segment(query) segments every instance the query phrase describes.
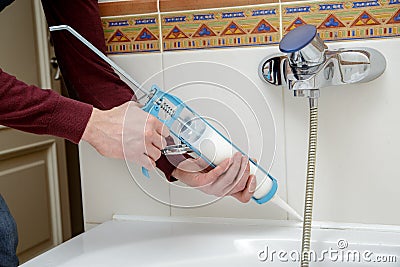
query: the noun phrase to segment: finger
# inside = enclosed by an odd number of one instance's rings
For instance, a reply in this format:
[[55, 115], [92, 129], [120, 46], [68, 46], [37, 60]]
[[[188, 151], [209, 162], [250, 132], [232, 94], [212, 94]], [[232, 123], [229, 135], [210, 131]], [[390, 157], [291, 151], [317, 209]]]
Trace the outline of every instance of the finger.
[[155, 119], [151, 119], [151, 121], [153, 124], [154, 129], [161, 135], [164, 137], [168, 137], [170, 134], [168, 127], [157, 119], [158, 118], [152, 117]]
[[[197, 181], [196, 180], [197, 184], [202, 185], [208, 185], [213, 183], [223, 174], [224, 174], [229, 167], [232, 163], [232, 160], [230, 159], [226, 159], [223, 161], [213, 169], [205, 174], [206, 175], [202, 176], [201, 175], [201, 180]], [[200, 176], [198, 176], [199, 177], [200, 179]]]
[[158, 160], [161, 156], [161, 151], [156, 147], [152, 145], [148, 145], [150, 146], [146, 146], [145, 153], [148, 157], [149, 157], [154, 161]]
[[203, 168], [199, 166], [196, 162], [196, 159], [190, 158], [184, 159], [183, 155], [182, 157], [183, 161], [177, 164], [176, 169], [183, 171], [188, 175], [185, 176], [189, 177], [190, 175], [188, 174], [197, 174], [202, 173], [202, 170]]
[[145, 154], [143, 154], [139, 159], [139, 164], [145, 168], [149, 170], [150, 170], [156, 167], [156, 165], [155, 161], [150, 158], [150, 157]]
[[[241, 182], [243, 174], [246, 168], [247, 158], [246, 158], [241, 155], [240, 156], [240, 162], [238, 162], [238, 169], [237, 171], [232, 168], [226, 174], [226, 175], [230, 175], [233, 179], [234, 178], [230, 184], [226, 184], [224, 190], [224, 192], [231, 194], [240, 191], [242, 191], [245, 186], [246, 182], [248, 178], [248, 174], [244, 179], [245, 180]], [[243, 184], [242, 189], [236, 188], [240, 182]]]
[[205, 160], [200, 157], [193, 159], [193, 162], [195, 167], [192, 171], [196, 172], [200, 172], [205, 173], [210, 171], [214, 169], [214, 167], [210, 165]]
[[245, 188], [250, 175], [250, 165], [247, 157], [243, 157], [242, 160], [241, 168], [239, 172], [238, 177], [234, 184], [232, 189], [229, 191], [231, 194], [242, 191]]
[[[199, 157], [195, 159], [195, 163], [201, 168], [201, 171], [208, 172], [214, 169], [215, 167], [209, 163], [207, 161], [200, 157]], [[232, 161], [231, 159], [227, 159], [229, 160], [229, 163], [225, 170], [226, 171], [232, 163]]]
[[232, 194], [232, 197], [236, 198], [238, 200], [243, 203], [247, 203], [251, 198], [253, 195], [256, 188], [256, 178], [254, 175], [250, 175], [246, 185], [246, 188], [243, 190], [234, 194]]
[[151, 142], [152, 144], [160, 150], [164, 149], [167, 145], [167, 140], [166, 142], [165, 137], [162, 136], [157, 133], [156, 133], [153, 138], [150, 139], [152, 140], [145, 140]]
[[131, 102], [127, 102], [129, 103], [129, 107], [135, 107], [142, 108], [144, 105], [138, 102], [134, 101], [129, 101]]
[[223, 175], [215, 182], [215, 186], [224, 192], [222, 193], [225, 194], [232, 190], [235, 184], [234, 184], [239, 174], [242, 160], [242, 155], [239, 153], [235, 153], [235, 154], [232, 159], [233, 160], [231, 165], [224, 175]]
[[209, 167], [210, 166], [209, 163], [206, 162], [203, 158], [199, 157], [195, 159], [195, 163], [204, 170], [205, 169]]
[[165, 137], [161, 136], [158, 132], [151, 129], [146, 129], [145, 134], [145, 139], [144, 139], [146, 146], [151, 146], [149, 145], [154, 144], [157, 148], [161, 150], [162, 149], [167, 145], [167, 143], [165, 139]]

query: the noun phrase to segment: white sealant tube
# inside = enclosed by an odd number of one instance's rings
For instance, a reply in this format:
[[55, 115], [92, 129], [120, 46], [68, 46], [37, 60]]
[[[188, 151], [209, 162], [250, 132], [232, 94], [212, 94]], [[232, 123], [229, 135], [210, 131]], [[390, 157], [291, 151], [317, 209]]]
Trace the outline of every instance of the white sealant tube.
[[[220, 164], [224, 160], [233, 156], [238, 150], [236, 149], [218, 133], [210, 127], [206, 127], [205, 131], [199, 139], [190, 144], [198, 150], [212, 162], [216, 165]], [[256, 175], [257, 183], [257, 187], [255, 192], [253, 196], [257, 199], [260, 199], [269, 193], [272, 188], [273, 183], [271, 179], [254, 164], [250, 160], [250, 174]]]

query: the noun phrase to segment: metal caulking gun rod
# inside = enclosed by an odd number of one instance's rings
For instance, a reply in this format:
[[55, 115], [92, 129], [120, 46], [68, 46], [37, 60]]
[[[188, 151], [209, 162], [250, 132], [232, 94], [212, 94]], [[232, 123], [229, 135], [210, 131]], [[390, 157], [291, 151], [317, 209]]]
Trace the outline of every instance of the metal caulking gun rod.
[[81, 35], [71, 27], [67, 25], [61, 25], [57, 26], [53, 26], [49, 27], [50, 32], [55, 31], [66, 30], [70, 32], [72, 34], [79, 40], [95, 53], [101, 58], [109, 64], [116, 70], [125, 78], [141, 91], [148, 96], [151, 92], [144, 88], [135, 80], [120, 67], [111, 60], [92, 44], [88, 41]]
[[[125, 78], [141, 91], [147, 96], [149, 97], [151, 93], [150, 92], [150, 91], [144, 88], [134, 79], [120, 67], [109, 58], [91, 43], [84, 38], [84, 37], [71, 27], [67, 25], [60, 25], [56, 26], [50, 26], [49, 28], [50, 32], [57, 31], [66, 30], [68, 31], [84, 44], [91, 50], [118, 72]], [[181, 118], [177, 117], [176, 120], [180, 122], [180, 123], [194, 132], [200, 134], [196, 130], [192, 128], [184, 121]]]

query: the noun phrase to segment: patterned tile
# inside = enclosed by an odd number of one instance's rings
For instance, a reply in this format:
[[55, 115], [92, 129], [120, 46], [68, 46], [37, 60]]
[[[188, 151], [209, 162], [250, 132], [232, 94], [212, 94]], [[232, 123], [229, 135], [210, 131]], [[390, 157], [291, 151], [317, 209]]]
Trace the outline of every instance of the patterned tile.
[[400, 36], [400, 0], [390, 0], [350, 1], [343, 0], [339, 1], [320, 1], [291, 4], [282, 4], [282, 25], [284, 34], [297, 27], [304, 24], [311, 24], [317, 26], [320, 37], [325, 40], [336, 40], [357, 39]]
[[145, 16], [127, 16], [115, 18], [102, 18], [103, 27], [104, 31], [107, 50], [107, 53], [111, 54], [120, 53], [145, 52], [149, 52], [160, 51], [159, 42], [159, 24], [157, 15], [149, 15]]
[[[127, 53], [160, 51], [159, 23], [161, 23], [162, 31], [163, 47], [164, 51], [195, 49], [269, 45], [278, 43], [280, 39], [280, 28], [285, 33], [303, 24], [312, 24], [316, 26], [322, 39], [330, 41], [400, 36], [400, 0], [369, 0], [365, 1], [333, 0], [307, 1], [292, 3], [282, 3], [281, 9], [279, 4], [268, 4], [233, 8], [211, 9], [192, 11], [167, 12], [161, 14], [161, 21], [158, 20], [158, 14], [134, 15], [102, 18], [108, 53]], [[282, 12], [282, 27], [280, 23], [280, 12]]]
[[278, 43], [280, 39], [280, 22], [279, 5], [273, 4], [274, 5], [257, 6], [253, 7], [209, 10], [202, 10], [191, 12], [166, 13], [162, 15], [162, 30], [164, 51], [176, 50], [211, 48], [232, 47], [256, 45], [269, 45]]

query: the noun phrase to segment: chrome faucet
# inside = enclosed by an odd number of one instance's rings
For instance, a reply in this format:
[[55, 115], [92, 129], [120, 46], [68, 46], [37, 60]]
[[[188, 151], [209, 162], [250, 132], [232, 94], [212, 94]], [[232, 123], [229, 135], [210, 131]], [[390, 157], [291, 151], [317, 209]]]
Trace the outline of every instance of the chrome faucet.
[[262, 61], [259, 69], [260, 77], [267, 82], [276, 85], [286, 85], [288, 89], [293, 90], [294, 96], [314, 98], [319, 98], [319, 89], [327, 86], [348, 84], [366, 82], [373, 80], [382, 74], [386, 67], [386, 61], [383, 55], [375, 49], [369, 48], [357, 48], [330, 50], [319, 37], [315, 26], [309, 25], [304, 25], [293, 30], [286, 35], [281, 41], [279, 47], [280, 51], [288, 55], [276, 55], [267, 58]]

